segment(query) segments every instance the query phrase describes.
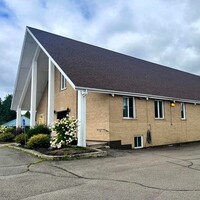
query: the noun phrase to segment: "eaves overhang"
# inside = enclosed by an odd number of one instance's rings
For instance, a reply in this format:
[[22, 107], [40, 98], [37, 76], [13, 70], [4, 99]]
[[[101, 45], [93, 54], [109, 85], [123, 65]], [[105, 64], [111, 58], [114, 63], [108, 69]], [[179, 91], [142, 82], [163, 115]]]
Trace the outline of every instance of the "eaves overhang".
[[195, 104], [200, 104], [200, 101], [196, 100], [188, 99], [173, 97], [162, 96], [158, 95], [148, 94], [137, 93], [121, 91], [112, 90], [102, 89], [94, 88], [84, 87], [80, 87], [78, 86], [74, 88], [77, 90], [81, 90], [89, 92], [98, 93], [114, 95], [125, 96], [131, 96], [135, 97], [144, 98], [148, 100], [149, 99], [164, 100], [168, 101], [181, 102]]
[[[36, 50], [39, 47], [46, 55], [56, 67], [63, 75], [72, 87], [72, 88], [76, 89], [74, 84], [70, 79], [64, 72], [62, 69], [56, 62], [42, 45], [37, 39], [28, 27], [26, 27], [26, 29], [23, 44], [19, 62], [17, 76], [15, 83], [12, 102], [11, 105], [11, 110], [17, 110], [18, 107], [21, 107], [22, 109], [29, 110], [30, 105], [30, 102], [20, 102], [22, 98], [23, 95], [27, 96], [23, 98], [27, 101], [30, 101], [30, 92], [31, 84], [29, 80], [30, 78], [32, 61]], [[24, 87], [27, 87], [27, 94], [23, 94], [24, 89]], [[43, 94], [39, 94], [40, 97]]]
[[11, 109], [13, 110], [17, 110], [17, 108], [19, 105], [19, 101], [20, 101], [23, 89], [27, 81], [27, 79], [30, 69], [32, 61], [33, 56], [36, 48], [37, 48], [37, 45], [28, 32], [26, 30], [25, 34], [22, 49], [21, 53], [18, 67], [17, 76], [15, 83], [14, 89], [12, 102], [11, 105]]

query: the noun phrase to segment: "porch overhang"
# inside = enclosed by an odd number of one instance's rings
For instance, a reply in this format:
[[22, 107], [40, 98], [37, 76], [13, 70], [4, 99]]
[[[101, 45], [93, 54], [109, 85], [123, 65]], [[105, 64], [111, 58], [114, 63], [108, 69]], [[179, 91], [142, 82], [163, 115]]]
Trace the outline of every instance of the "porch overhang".
[[39, 49], [38, 56], [38, 65], [37, 78], [38, 76], [37, 83], [36, 105], [40, 104], [39, 103], [48, 81], [48, 58], [46, 54], [41, 50], [39, 46], [34, 40], [27, 30], [26, 32], [23, 45], [19, 64], [18, 69], [17, 77], [14, 90], [12, 103], [11, 105], [11, 109], [16, 111], [19, 107], [23, 110], [30, 110], [31, 94], [31, 68], [34, 55], [37, 49]]

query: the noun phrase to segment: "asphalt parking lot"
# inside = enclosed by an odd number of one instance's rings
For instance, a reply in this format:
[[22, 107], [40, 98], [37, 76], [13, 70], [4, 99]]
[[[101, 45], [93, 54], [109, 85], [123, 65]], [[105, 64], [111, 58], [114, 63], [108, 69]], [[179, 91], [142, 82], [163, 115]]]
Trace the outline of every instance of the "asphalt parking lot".
[[0, 199], [3, 200], [53, 200], [57, 199], [64, 200], [68, 199], [72, 200], [77, 199], [96, 199], [133, 200], [150, 200], [154, 199], [159, 200], [200, 199], [200, 143], [184, 145], [179, 147], [169, 147], [149, 149], [124, 151], [114, 150], [109, 150], [110, 156], [105, 158], [86, 159], [69, 161], [43, 161], [20, 151], [3, 147], [0, 148]]

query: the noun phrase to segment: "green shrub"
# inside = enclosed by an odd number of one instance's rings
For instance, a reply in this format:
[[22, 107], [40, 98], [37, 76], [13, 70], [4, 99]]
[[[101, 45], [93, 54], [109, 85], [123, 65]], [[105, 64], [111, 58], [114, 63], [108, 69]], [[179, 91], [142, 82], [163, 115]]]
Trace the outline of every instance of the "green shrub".
[[51, 131], [46, 125], [40, 124], [42, 125], [37, 125], [33, 128], [29, 129], [26, 133], [28, 138], [30, 138], [35, 135], [43, 133], [44, 134], [50, 135]]
[[13, 141], [14, 137], [15, 136], [11, 133], [1, 133], [0, 136], [0, 142], [8, 142]]
[[46, 134], [39, 134], [32, 136], [28, 141], [26, 144], [26, 147], [29, 148], [33, 149], [38, 148], [48, 148], [50, 145], [50, 137]]
[[23, 133], [23, 129], [20, 127], [15, 128], [17, 127], [15, 127], [14, 131], [13, 129], [13, 134], [16, 136]]
[[13, 127], [12, 127], [7, 127], [4, 133], [12, 133], [13, 135], [14, 129]]
[[0, 127], [0, 133], [5, 133], [7, 129], [7, 127], [2, 125]]
[[26, 143], [27, 139], [27, 135], [25, 134], [20, 134], [15, 137], [15, 142], [20, 144], [23, 145]]

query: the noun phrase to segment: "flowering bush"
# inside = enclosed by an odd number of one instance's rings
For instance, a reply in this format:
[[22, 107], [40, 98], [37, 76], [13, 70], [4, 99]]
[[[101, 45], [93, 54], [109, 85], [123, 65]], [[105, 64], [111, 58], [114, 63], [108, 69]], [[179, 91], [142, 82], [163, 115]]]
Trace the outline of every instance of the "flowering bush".
[[71, 143], [75, 140], [76, 140], [77, 129], [78, 125], [78, 120], [73, 118], [74, 117], [67, 117], [69, 118], [64, 118], [55, 122], [54, 126], [52, 126], [52, 130], [56, 132], [55, 133], [56, 135], [52, 138], [50, 143], [52, 148], [60, 148], [67, 145]]
[[0, 133], [5, 133], [6, 132], [8, 128], [5, 126], [0, 126]]

